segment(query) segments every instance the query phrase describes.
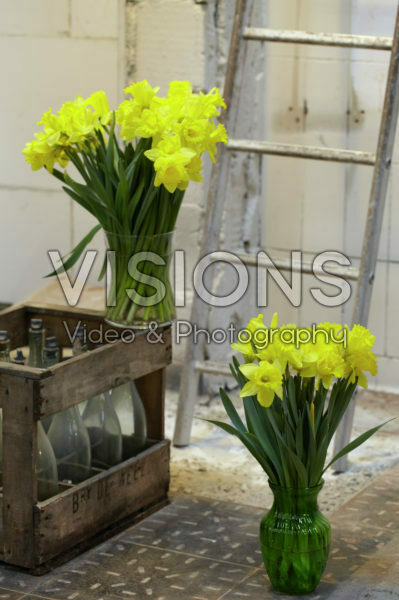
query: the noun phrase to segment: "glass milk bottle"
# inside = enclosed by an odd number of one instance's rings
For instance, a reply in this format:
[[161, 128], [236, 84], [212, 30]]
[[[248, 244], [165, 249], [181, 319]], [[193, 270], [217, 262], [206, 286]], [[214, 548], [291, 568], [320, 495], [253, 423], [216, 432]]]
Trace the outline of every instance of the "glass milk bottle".
[[[58, 475], [55, 455], [47, 436], [43, 428], [41, 421], [37, 421], [37, 454], [36, 471], [38, 483], [38, 500], [42, 501], [54, 495], [58, 494]], [[20, 365], [24, 365], [25, 359], [21, 349], [18, 349], [14, 362]], [[2, 435], [0, 453], [2, 459]], [[0, 332], [0, 349], [1, 347], [1, 334], [5, 332]], [[9, 355], [9, 340], [8, 342], [8, 357]]]
[[65, 481], [74, 483], [78, 483], [90, 477], [91, 452], [89, 435], [76, 405], [54, 415], [48, 432], [48, 436], [56, 457], [59, 477], [60, 481]]
[[1, 331], [0, 332], [0, 361], [7, 362], [11, 361], [10, 360], [10, 341], [8, 337], [8, 332], [4, 330], [3, 330]]
[[123, 458], [124, 460], [139, 453], [145, 447], [147, 436], [147, 431], [146, 416], [144, 407], [136, 386], [134, 382], [131, 381], [112, 389], [111, 398], [114, 408], [120, 422], [123, 438]]
[[[58, 473], [60, 481], [66, 481], [74, 483], [78, 483], [90, 477], [91, 452], [89, 436], [77, 406], [73, 406], [52, 416], [48, 431], [48, 436], [56, 457], [57, 463]], [[60, 358], [60, 353], [55, 337], [51, 338], [46, 338], [46, 345], [43, 351], [43, 367], [49, 367], [58, 362]]]
[[[76, 331], [73, 342], [72, 351], [73, 357], [78, 356], [87, 352], [88, 351], [88, 347], [85, 329], [83, 327], [79, 326]], [[87, 400], [85, 400], [79, 404], [78, 407], [79, 412], [83, 415], [84, 410], [87, 404]]]
[[121, 428], [118, 417], [110, 398], [109, 392], [105, 392], [97, 395], [89, 399], [83, 413], [83, 420], [89, 434], [91, 444], [92, 462], [92, 466], [97, 468], [106, 469], [121, 462], [122, 460], [122, 439]]
[[[42, 357], [41, 364], [42, 368], [49, 368], [53, 366], [59, 362], [61, 356], [56, 337], [50, 336], [46, 338], [44, 347], [42, 349]], [[45, 432], [48, 432], [52, 422], [53, 416], [49, 416], [42, 420], [42, 424]]]
[[29, 349], [28, 366], [39, 368], [42, 368], [43, 364], [43, 358], [42, 353], [44, 332], [42, 319], [31, 319], [30, 323], [29, 334]]
[[84, 327], [79, 326], [76, 332], [73, 343], [73, 356], [77, 356], [84, 353], [88, 351], [87, 339]]
[[38, 452], [37, 457], [36, 470], [38, 481], [38, 500], [42, 501], [54, 495], [58, 494], [58, 472], [55, 454], [48, 437], [42, 425], [41, 421], [37, 421], [37, 438]]
[[26, 359], [21, 348], [18, 348], [16, 352], [16, 354], [14, 358], [14, 363], [17, 364], [21, 365], [25, 365]]

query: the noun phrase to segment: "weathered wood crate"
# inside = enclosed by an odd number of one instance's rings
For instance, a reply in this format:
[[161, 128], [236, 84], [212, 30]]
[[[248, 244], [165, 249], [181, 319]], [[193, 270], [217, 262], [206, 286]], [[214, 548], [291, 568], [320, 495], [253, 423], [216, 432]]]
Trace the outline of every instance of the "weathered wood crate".
[[[138, 518], [166, 503], [169, 485], [169, 442], [164, 439], [164, 414], [165, 368], [171, 361], [171, 335], [168, 327], [161, 331], [163, 343], [150, 343], [145, 334], [138, 335], [132, 344], [120, 340], [60, 363], [48, 369], [38, 369], [0, 362], [0, 405], [3, 411], [3, 465], [2, 530], [0, 534], [0, 561], [38, 571], [56, 557], [64, 556], [72, 548], [86, 543], [97, 535], [130, 518]], [[98, 471], [89, 479], [77, 485], [67, 487], [60, 483], [60, 494], [42, 502], [37, 501], [37, 482], [35, 469], [37, 450], [37, 421], [130, 380], [135, 381], [147, 413], [148, 447], [139, 454], [105, 471]], [[0, 329], [8, 329], [12, 349], [27, 345], [30, 318], [42, 318], [47, 335], [56, 335], [60, 346], [71, 346], [65, 323], [72, 332], [79, 321], [87, 326], [87, 332], [102, 327], [104, 332], [110, 329], [97, 311], [86, 311], [39, 305], [23, 305], [0, 312]]]

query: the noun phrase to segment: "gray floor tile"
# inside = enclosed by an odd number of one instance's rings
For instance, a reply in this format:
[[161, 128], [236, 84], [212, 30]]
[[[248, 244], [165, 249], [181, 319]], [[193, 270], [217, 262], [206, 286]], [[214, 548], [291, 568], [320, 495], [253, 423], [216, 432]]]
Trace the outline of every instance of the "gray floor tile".
[[259, 523], [265, 511], [254, 509], [249, 510], [245, 507], [224, 502], [203, 500], [181, 497], [172, 504], [133, 528], [130, 534], [121, 538], [137, 543], [221, 560], [253, 567], [259, 567], [263, 563], [259, 544]]
[[20, 600], [21, 598], [25, 598], [25, 596], [22, 596], [20, 592], [14, 591], [9, 590], [4, 588], [0, 588], [0, 600]]
[[[283, 600], [288, 598], [273, 591], [263, 568], [258, 535], [260, 521], [264, 513], [262, 509], [203, 499], [177, 497], [170, 505], [145, 520], [42, 577], [35, 577], [4, 565], [0, 566], [0, 600], [119, 600], [123, 599], [154, 600]], [[399, 549], [398, 538], [399, 508], [396, 504], [398, 496], [399, 477], [381, 477], [332, 517], [332, 544], [328, 563], [321, 583], [314, 593], [305, 597], [311, 600], [399, 600]]]
[[100, 552], [91, 552], [89, 561], [82, 560], [77, 570], [74, 564], [62, 568], [44, 585], [39, 585], [33, 593], [46, 597], [54, 597], [60, 600], [72, 600], [108, 598], [136, 598], [140, 600], [149, 597], [153, 599], [194, 600], [194, 599], [215, 600], [254, 570], [244, 566], [224, 563], [214, 560], [158, 548], [139, 546], [132, 544], [124, 544], [119, 540], [114, 542], [120, 547], [119, 553], [111, 547], [102, 548]]

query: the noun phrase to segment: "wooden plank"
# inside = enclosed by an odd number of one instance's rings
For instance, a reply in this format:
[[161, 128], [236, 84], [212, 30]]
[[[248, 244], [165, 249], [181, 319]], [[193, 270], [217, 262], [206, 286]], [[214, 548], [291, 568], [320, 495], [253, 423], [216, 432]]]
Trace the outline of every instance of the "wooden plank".
[[147, 421], [147, 434], [149, 438], [164, 440], [164, 415], [165, 393], [166, 370], [162, 368], [145, 376], [140, 378], [135, 381], [137, 388], [143, 402], [146, 413]]
[[25, 304], [25, 308], [29, 315], [34, 318], [36, 314], [42, 316], [52, 315], [64, 318], [86, 318], [94, 320], [104, 318], [104, 313], [103, 311], [87, 309], [87, 308], [82, 309], [73, 307], [56, 305], [43, 303], [31, 303]]
[[[90, 341], [91, 335], [88, 335], [96, 331], [100, 332], [97, 337], [103, 337], [104, 333], [113, 328], [104, 322], [104, 313], [101, 311], [97, 311], [85, 309], [78, 309], [70, 307], [59, 307], [52, 305], [29, 304], [25, 307], [30, 318], [42, 318], [44, 326], [46, 330], [46, 336], [56, 336], [59, 346], [72, 346], [70, 336], [73, 336], [75, 329], [79, 326], [85, 327], [87, 333], [89, 349], [93, 349], [96, 345]], [[126, 330], [122, 329], [118, 333], [120, 334]], [[106, 341], [101, 342], [106, 344]]]
[[327, 266], [324, 273], [314, 267], [313, 263], [309, 261], [295, 261], [290, 258], [272, 258], [268, 256], [266, 252], [262, 250], [254, 254], [235, 253], [222, 251], [218, 252], [214, 252], [209, 256], [209, 260], [213, 262], [225, 262], [231, 264], [243, 264], [251, 267], [272, 269], [276, 268], [281, 271], [297, 272], [315, 275], [320, 274], [328, 274], [350, 280], [357, 280], [359, 277], [359, 269], [349, 266], [343, 266], [335, 264], [333, 260], [329, 261], [326, 259], [325, 263], [332, 263]]
[[33, 505], [37, 499], [37, 487], [35, 475], [35, 466], [37, 451], [37, 429], [34, 419], [34, 397], [36, 393], [37, 382], [30, 380], [3, 374], [2, 378], [7, 399], [3, 407], [3, 486], [4, 562], [25, 567], [30, 567], [34, 559], [34, 534]]
[[20, 365], [13, 363], [0, 362], [0, 376], [3, 374], [7, 374], [19, 377], [36, 380], [43, 379], [51, 374], [46, 370], [30, 367], [26, 365]]
[[262, 141], [243, 139], [230, 139], [227, 146], [228, 151], [249, 152], [270, 155], [275, 155], [326, 161], [359, 164], [373, 166], [375, 163], [375, 154], [370, 152], [344, 149], [334, 148], [326, 148], [315, 146], [308, 146], [296, 144], [278, 143], [267, 141]]
[[216, 374], [223, 374], [224, 376], [228, 376], [233, 377], [232, 373], [229, 368], [224, 364], [208, 361], [196, 361], [194, 364], [196, 371], [201, 373]]
[[99, 393], [110, 389], [127, 381], [145, 376], [168, 365], [171, 361], [171, 328], [167, 327], [161, 331], [163, 343], [149, 343], [145, 334], [139, 335], [133, 343], [124, 343], [120, 341], [84, 354], [54, 366], [49, 370], [52, 376], [40, 381], [40, 395], [38, 399], [37, 412], [38, 418], [42, 418], [79, 403]]
[[11, 348], [15, 348], [23, 346], [27, 344], [28, 336], [27, 330], [26, 309], [24, 305], [20, 305], [16, 306], [12, 306], [0, 312], [0, 330], [7, 330], [9, 333]]
[[243, 35], [244, 39], [258, 41], [278, 42], [313, 45], [356, 48], [359, 49], [368, 49], [389, 51], [392, 47], [392, 38], [379, 36], [358, 35], [337, 33], [318, 33], [293, 30], [278, 30], [265, 28], [249, 27], [245, 27]]
[[135, 525], [152, 515], [166, 506], [170, 503], [168, 497], [163, 499], [141, 509], [136, 513], [118, 521], [105, 529], [84, 540], [80, 543], [62, 552], [53, 558], [33, 568], [29, 569], [29, 573], [36, 576], [41, 576], [50, 572], [56, 568], [70, 561], [81, 554], [119, 534], [125, 530]]
[[35, 509], [39, 533], [39, 552], [36, 558], [36, 565], [48, 560], [127, 516], [131, 515], [148, 506], [167, 497], [169, 485], [169, 465], [170, 445], [169, 441], [161, 441], [139, 455], [65, 492], [54, 498], [38, 504]]
[[7, 375], [32, 380], [38, 380], [44, 378], [50, 374], [48, 371], [33, 368], [25, 366], [22, 366], [11, 363], [6, 363], [0, 362], [0, 407], [1, 409], [8, 398], [7, 378], [4, 378], [3, 375]]

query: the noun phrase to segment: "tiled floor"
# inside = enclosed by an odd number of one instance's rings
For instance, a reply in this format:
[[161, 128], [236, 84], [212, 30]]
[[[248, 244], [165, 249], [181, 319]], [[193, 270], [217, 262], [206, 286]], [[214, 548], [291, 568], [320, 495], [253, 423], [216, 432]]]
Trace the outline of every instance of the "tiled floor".
[[[171, 504], [144, 521], [50, 573], [39, 578], [2, 566], [0, 568], [0, 599], [15, 600], [122, 600], [266, 600], [286, 597], [272, 591], [263, 567], [258, 540], [258, 529], [263, 510], [231, 503], [178, 496]], [[315, 592], [309, 596], [313, 600], [399, 600], [399, 466], [388, 471], [335, 513], [331, 519], [333, 536], [329, 561], [322, 582]]]

